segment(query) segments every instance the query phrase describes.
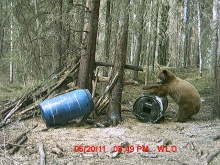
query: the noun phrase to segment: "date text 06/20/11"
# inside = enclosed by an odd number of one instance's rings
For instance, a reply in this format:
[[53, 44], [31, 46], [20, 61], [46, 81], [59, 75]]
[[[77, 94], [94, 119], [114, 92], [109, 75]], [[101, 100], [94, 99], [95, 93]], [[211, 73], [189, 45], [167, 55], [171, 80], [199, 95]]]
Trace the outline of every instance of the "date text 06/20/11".
[[[73, 151], [76, 152], [84, 153], [101, 152], [106, 152], [106, 146], [104, 145], [97, 146], [93, 145], [76, 145], [73, 147]], [[149, 152], [149, 146], [140, 145], [136, 146], [131, 145], [124, 147], [115, 145], [112, 149], [112, 152], [129, 152], [127, 153], [136, 152]], [[160, 152], [177, 152], [177, 146], [173, 145], [174, 146], [166, 146], [160, 145], [162, 146], [157, 146], [157, 151]]]

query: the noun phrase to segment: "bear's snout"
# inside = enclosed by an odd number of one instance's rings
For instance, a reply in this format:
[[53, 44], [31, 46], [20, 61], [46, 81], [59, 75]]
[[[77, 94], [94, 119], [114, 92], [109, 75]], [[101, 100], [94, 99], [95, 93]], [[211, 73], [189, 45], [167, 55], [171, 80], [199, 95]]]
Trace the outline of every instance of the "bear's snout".
[[157, 79], [156, 83], [158, 84], [162, 84], [162, 80], [158, 79]]

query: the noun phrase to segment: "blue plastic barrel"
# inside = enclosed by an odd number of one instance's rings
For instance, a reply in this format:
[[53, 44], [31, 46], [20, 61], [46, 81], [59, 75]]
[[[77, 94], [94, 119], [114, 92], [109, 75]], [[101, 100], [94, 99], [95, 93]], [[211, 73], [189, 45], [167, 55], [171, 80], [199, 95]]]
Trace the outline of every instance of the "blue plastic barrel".
[[45, 121], [47, 126], [54, 126], [62, 124], [73, 119], [87, 114], [94, 108], [94, 104], [92, 98], [92, 97], [88, 89], [78, 89], [80, 90], [75, 90], [62, 95], [57, 96], [53, 98], [41, 102], [39, 107], [42, 115]]

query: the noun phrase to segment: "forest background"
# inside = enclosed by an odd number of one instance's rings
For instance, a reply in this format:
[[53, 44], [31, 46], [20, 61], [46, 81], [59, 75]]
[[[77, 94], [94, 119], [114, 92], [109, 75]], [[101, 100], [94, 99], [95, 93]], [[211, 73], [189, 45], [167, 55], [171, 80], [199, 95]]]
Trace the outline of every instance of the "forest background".
[[[91, 80], [95, 69], [95, 61], [110, 63], [114, 63], [116, 70], [123, 69], [125, 64], [130, 64], [134, 66], [141, 66], [146, 73], [147, 83], [149, 75], [156, 73], [156, 64], [172, 68], [195, 68], [197, 71], [197, 76], [202, 77], [204, 73], [211, 75], [215, 88], [214, 93], [213, 116], [220, 116], [220, 64], [219, 41], [219, 0], [214, 0], [211, 4], [209, 0], [197, 0], [193, 1], [185, 0], [181, 0], [177, 1], [173, 0], [125, 0], [121, 1], [105, 0], [101, 1], [97, 0], [90, 0], [86, 1], [78, 0], [50, 0], [46, 1], [36, 0], [17, 0], [13, 1], [7, 0], [0, 1], [0, 63], [1, 81], [13, 84], [19, 88], [24, 88], [42, 81], [47, 81], [47, 77], [53, 73], [58, 73], [67, 66], [76, 64], [79, 59], [81, 59], [78, 79], [78, 86], [84, 88], [91, 88], [91, 82], [86, 80]], [[126, 78], [131, 78], [138, 81], [138, 68], [133, 71], [126, 72]], [[102, 67], [102, 71], [99, 74], [103, 76], [110, 76], [116, 72], [108, 68]], [[123, 72], [120, 72], [121, 76], [124, 80]], [[1, 88], [6, 88], [5, 86], [1, 84]]]
[[[220, 44], [219, 40], [220, 32], [219, 16], [220, 0], [87, 0], [0, 0], [0, 7], [0, 146], [0, 164], [107, 164], [207, 164], [219, 164], [219, 151], [220, 87]], [[202, 100], [202, 107], [200, 112], [184, 123], [175, 122], [175, 114], [178, 107], [168, 96], [169, 104], [164, 115], [164, 119], [155, 124], [140, 122], [131, 111], [133, 104], [143, 93], [142, 86], [148, 84], [155, 84], [156, 77], [158, 70], [158, 66], [168, 68], [181, 78], [190, 82], [198, 89]], [[77, 127], [79, 119], [75, 119], [61, 126], [48, 128], [39, 112], [39, 103], [46, 98], [53, 97], [61, 92], [66, 92], [66, 84], [71, 90], [76, 87], [85, 88], [94, 91], [94, 81], [97, 77], [101, 78], [97, 86], [97, 93], [102, 97], [106, 90], [110, 89], [102, 101], [100, 105], [108, 105], [110, 117], [121, 112], [123, 121], [121, 125], [119, 118], [111, 123], [116, 127], [99, 128], [86, 124]], [[149, 146], [149, 152], [112, 152], [112, 148], [119, 146], [125, 150], [125, 146]], [[73, 151], [76, 146], [87, 147], [103, 146], [107, 150], [93, 153]], [[157, 146], [163, 146], [167, 149], [177, 146], [177, 152], [158, 152]], [[18, 137], [23, 137], [19, 142]], [[57, 153], [58, 148], [61, 152]]]

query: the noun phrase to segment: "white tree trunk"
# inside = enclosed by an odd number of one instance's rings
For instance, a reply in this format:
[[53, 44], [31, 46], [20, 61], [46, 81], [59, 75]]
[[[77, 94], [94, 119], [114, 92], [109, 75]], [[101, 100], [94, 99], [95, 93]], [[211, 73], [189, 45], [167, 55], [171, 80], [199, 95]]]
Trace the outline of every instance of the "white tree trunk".
[[189, 57], [188, 56], [188, 28], [187, 30], [188, 26], [188, 0], [184, 0], [184, 10], [183, 25], [184, 30], [183, 39], [183, 54], [184, 58], [183, 65], [185, 67], [187, 67], [187, 62]]
[[197, 5], [198, 9], [197, 8], [198, 12], [198, 33], [199, 47], [199, 72], [201, 77], [202, 75], [202, 48], [201, 41], [202, 43], [202, 38], [201, 33], [202, 29], [201, 25], [202, 27], [202, 23], [201, 20], [202, 22], [201, 18], [200, 7], [199, 1], [198, 3], [198, 7]]
[[213, 0], [213, 21], [212, 28], [213, 32], [212, 45], [212, 65], [214, 68], [212, 68], [214, 71], [215, 88], [214, 97], [214, 102], [212, 114], [213, 118], [217, 118], [220, 119], [220, 54], [218, 50], [219, 41], [218, 36], [219, 38], [219, 31], [218, 9], [219, 0]]
[[[11, 55], [10, 60], [10, 65], [9, 63], [10, 67], [9, 80], [11, 84], [13, 81], [13, 62], [12, 58], [13, 54], [13, 14], [11, 10], [10, 21], [10, 51]], [[12, 5], [13, 5], [11, 1], [10, 7], [11, 5], [11, 9], [12, 9]]]
[[[45, 75], [43, 73], [43, 67], [44, 69], [43, 62], [42, 53], [41, 40], [38, 39], [39, 54], [39, 59], [40, 63], [39, 67], [40, 65], [41, 75]], [[40, 25], [39, 22], [38, 15], [37, 0], [34, 0], [34, 5], [36, 20], [36, 27], [37, 35], [40, 33], [38, 33]]]
[[213, 21], [211, 25], [212, 31], [213, 31], [212, 42], [212, 54], [211, 65], [210, 63], [211, 67], [211, 71], [213, 71], [212, 74], [214, 74], [215, 79], [216, 77], [216, 70], [217, 60], [218, 44], [218, 26], [217, 28], [218, 24], [218, 0], [213, 0], [213, 10], [212, 8], [213, 16]]

